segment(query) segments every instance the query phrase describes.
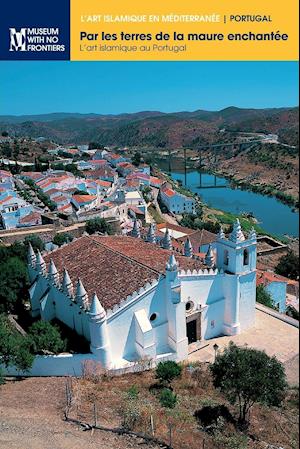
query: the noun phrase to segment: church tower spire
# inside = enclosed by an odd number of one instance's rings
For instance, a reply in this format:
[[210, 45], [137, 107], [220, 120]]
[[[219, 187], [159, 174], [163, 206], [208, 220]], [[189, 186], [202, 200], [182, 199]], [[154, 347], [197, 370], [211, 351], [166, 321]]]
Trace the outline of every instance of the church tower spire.
[[163, 248], [168, 250], [172, 250], [172, 243], [170, 233], [168, 228], [166, 228], [165, 234], [162, 240], [162, 246]]
[[237, 218], [235, 223], [234, 224], [233, 229], [229, 237], [230, 241], [231, 241], [236, 244], [240, 242], [241, 242], [245, 241], [245, 237], [242, 231], [240, 222], [238, 218]]
[[191, 258], [193, 255], [193, 248], [190, 240], [188, 236], [184, 244], [184, 256]]
[[147, 234], [146, 241], [150, 243], [154, 243], [155, 245], [156, 241], [155, 230], [153, 223], [151, 223], [148, 230]]
[[138, 222], [136, 218], [134, 221], [134, 224], [131, 235], [136, 238], [140, 238], [141, 234], [140, 236], [140, 227]]
[[221, 224], [220, 229], [218, 235], [217, 234], [218, 239], [225, 239], [225, 234], [222, 226]]
[[79, 278], [77, 283], [76, 290], [76, 301], [79, 305], [85, 309], [88, 307], [88, 296], [86, 291], [84, 287], [80, 278]]

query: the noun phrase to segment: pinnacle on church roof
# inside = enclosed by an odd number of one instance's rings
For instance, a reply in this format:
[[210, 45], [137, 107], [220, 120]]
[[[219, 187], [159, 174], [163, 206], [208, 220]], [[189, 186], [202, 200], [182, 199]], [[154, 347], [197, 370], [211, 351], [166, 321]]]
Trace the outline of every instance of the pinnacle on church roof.
[[245, 237], [242, 231], [239, 219], [237, 218], [235, 223], [234, 224], [233, 229], [229, 237], [232, 242], [237, 243], [241, 242], [245, 240]]
[[162, 246], [163, 248], [168, 250], [172, 250], [172, 243], [170, 233], [168, 228], [166, 228], [165, 234], [162, 240]]
[[187, 257], [192, 257], [193, 255], [193, 248], [191, 242], [189, 238], [187, 238], [184, 244], [184, 255]]
[[85, 308], [87, 307], [88, 301], [88, 296], [86, 291], [79, 277], [78, 280], [76, 290], [76, 300], [79, 304], [81, 306]]
[[134, 236], [132, 237], [140, 238], [140, 227], [138, 222], [136, 218], [134, 221], [134, 224], [131, 235]]
[[102, 318], [106, 317], [106, 313], [98, 298], [96, 293], [94, 293], [91, 304], [89, 312], [91, 315], [98, 316]]
[[147, 234], [146, 241], [150, 243], [156, 243], [155, 229], [153, 223], [151, 223], [148, 230]]
[[213, 250], [211, 245], [209, 245], [205, 258], [205, 264], [209, 267], [213, 267], [215, 263], [215, 259]]
[[178, 264], [174, 255], [175, 254], [171, 254], [169, 258], [169, 260], [166, 266], [166, 269], [169, 271], [176, 271], [178, 267]]
[[73, 296], [73, 285], [67, 270], [65, 269], [64, 269], [62, 287], [64, 292], [70, 296]]
[[220, 229], [218, 235], [218, 239], [225, 239], [225, 234], [222, 226], [221, 224]]
[[48, 272], [48, 277], [53, 280], [53, 281], [56, 285], [59, 281], [59, 274], [57, 269], [54, 263], [53, 259], [50, 259], [50, 262]]
[[46, 265], [45, 261], [42, 256], [40, 250], [37, 250], [36, 263], [36, 268], [43, 273], [45, 273], [46, 269]]
[[36, 256], [34, 252], [33, 248], [30, 242], [29, 241], [27, 256], [27, 260], [30, 265], [34, 265], [36, 262]]
[[249, 239], [252, 240], [256, 240], [257, 236], [255, 229], [254, 230], [253, 226], [249, 234]]

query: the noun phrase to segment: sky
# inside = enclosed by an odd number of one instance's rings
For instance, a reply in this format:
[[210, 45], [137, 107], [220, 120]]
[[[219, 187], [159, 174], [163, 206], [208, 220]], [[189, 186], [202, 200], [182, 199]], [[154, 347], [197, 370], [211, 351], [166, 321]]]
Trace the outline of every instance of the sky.
[[71, 112], [113, 114], [151, 110], [167, 112], [184, 111], [191, 111], [199, 109], [218, 110], [231, 106], [253, 108], [289, 107], [298, 105], [298, 64], [294, 62], [79, 62], [57, 61], [40, 62], [26, 61], [8, 62], [0, 62], [0, 115], [20, 115], [56, 112]]

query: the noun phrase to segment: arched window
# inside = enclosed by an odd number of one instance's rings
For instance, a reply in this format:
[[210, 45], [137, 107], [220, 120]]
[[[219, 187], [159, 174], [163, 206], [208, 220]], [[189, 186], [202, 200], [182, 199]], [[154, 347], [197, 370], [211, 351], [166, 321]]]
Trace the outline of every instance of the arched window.
[[229, 254], [228, 250], [225, 250], [224, 253], [224, 265], [228, 266], [229, 264]]
[[244, 265], [248, 265], [249, 263], [249, 252], [246, 248], [243, 253], [243, 263]]

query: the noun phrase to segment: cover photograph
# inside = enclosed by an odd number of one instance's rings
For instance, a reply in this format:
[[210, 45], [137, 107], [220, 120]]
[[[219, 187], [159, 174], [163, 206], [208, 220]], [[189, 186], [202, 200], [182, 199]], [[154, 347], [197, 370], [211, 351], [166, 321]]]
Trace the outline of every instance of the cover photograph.
[[268, 0], [259, 1], [145, 0], [17, 0], [3, 3], [0, 16], [0, 449], [11, 449], [259, 449], [298, 449], [299, 443], [299, 2], [286, 0], [284, 4]]

